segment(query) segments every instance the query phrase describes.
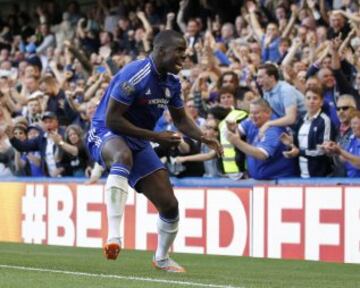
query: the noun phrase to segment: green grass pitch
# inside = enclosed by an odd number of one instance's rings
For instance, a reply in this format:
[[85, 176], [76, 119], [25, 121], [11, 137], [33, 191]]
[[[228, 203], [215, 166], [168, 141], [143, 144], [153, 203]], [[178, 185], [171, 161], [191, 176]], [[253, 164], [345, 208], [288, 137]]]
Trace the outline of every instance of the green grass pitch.
[[360, 265], [354, 264], [341, 264], [304, 261], [260, 259], [241, 257], [217, 256], [185, 254], [174, 254], [173, 258], [187, 269], [187, 274], [177, 274], [154, 270], [151, 264], [152, 253], [141, 251], [122, 251], [117, 261], [108, 261], [104, 259], [100, 249], [79, 248], [5, 243], [0, 243], [0, 288], [16, 288], [20, 287], [33, 288], [58, 288], [69, 287], [73, 288], [112, 287], [144, 287], [148, 288], [157, 287], [211, 287], [215, 288], [236, 287], [250, 288], [267, 287], [323, 287], [360, 288]]

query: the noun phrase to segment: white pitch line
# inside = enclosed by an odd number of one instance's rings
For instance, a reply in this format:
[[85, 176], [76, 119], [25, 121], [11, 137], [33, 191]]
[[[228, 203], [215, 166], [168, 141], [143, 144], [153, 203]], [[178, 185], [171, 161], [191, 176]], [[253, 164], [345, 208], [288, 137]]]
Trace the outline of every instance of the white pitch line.
[[7, 269], [22, 270], [27, 271], [44, 272], [62, 274], [78, 276], [95, 277], [105, 278], [112, 279], [123, 279], [128, 280], [148, 282], [170, 284], [187, 286], [198, 287], [226, 288], [245, 288], [243, 287], [227, 285], [208, 284], [195, 282], [183, 281], [178, 281], [165, 279], [147, 278], [143, 277], [127, 276], [116, 275], [106, 274], [101, 274], [82, 272], [77, 272], [62, 270], [56, 270], [39, 268], [33, 267], [17, 266], [0, 264], [0, 268]]

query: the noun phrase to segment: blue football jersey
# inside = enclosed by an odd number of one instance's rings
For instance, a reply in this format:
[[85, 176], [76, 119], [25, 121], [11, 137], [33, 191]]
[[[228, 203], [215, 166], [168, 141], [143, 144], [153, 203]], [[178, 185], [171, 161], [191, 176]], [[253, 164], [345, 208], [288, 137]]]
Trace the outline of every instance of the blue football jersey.
[[124, 113], [124, 117], [137, 127], [153, 130], [157, 121], [160, 117], [167, 106], [178, 108], [183, 107], [183, 102], [181, 98], [181, 85], [179, 79], [175, 75], [168, 73], [165, 77], [161, 78], [155, 66], [151, 57], [141, 60], [137, 60], [130, 63], [121, 69], [114, 77], [110, 83], [98, 107], [92, 120], [92, 127], [102, 129], [106, 128], [106, 113], [108, 104], [110, 98], [129, 106], [128, 110]]

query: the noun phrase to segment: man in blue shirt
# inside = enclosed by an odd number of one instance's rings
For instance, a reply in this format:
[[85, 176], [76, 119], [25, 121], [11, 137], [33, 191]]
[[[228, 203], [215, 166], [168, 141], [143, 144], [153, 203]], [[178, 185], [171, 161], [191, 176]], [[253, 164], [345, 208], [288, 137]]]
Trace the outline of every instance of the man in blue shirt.
[[168, 256], [168, 251], [174, 240], [178, 229], [178, 203], [169, 180], [168, 173], [150, 145], [150, 141], [171, 147], [180, 143], [181, 136], [173, 131], [153, 132], [154, 126], [166, 107], [170, 112], [175, 125], [181, 132], [196, 140], [201, 141], [221, 154], [222, 150], [220, 145], [216, 139], [205, 137], [200, 130], [186, 114], [180, 97], [181, 87], [179, 80], [175, 75], [182, 69], [182, 64], [185, 58], [186, 41], [180, 33], [168, 29], [159, 33], [154, 40], [154, 49], [150, 57], [143, 60], [135, 61], [127, 65], [115, 75], [103, 97], [92, 120], [92, 127], [88, 134], [87, 143], [92, 157], [110, 171], [106, 183], [105, 192], [108, 220], [108, 240], [104, 248], [104, 253], [107, 259], [116, 259], [120, 251], [121, 242], [120, 231], [120, 225], [127, 197], [128, 183], [139, 192], [144, 194], [154, 205], [159, 210], [158, 229], [158, 245], [152, 264], [158, 269], [173, 272], [184, 272], [185, 270]]
[[279, 81], [280, 75], [277, 67], [272, 64], [263, 64], [258, 68], [257, 79], [258, 84], [262, 88], [264, 95], [263, 94], [264, 99], [268, 101], [276, 117], [277, 118], [272, 119], [265, 123], [261, 129], [260, 133], [264, 133], [266, 129], [272, 126], [281, 127], [285, 127], [293, 125], [305, 115], [306, 111], [304, 101], [304, 96], [294, 87], [284, 81]]
[[[235, 132], [228, 131], [227, 136], [230, 143], [231, 143], [247, 155], [247, 166], [250, 177], [259, 180], [270, 179], [274, 179], [286, 177], [294, 177], [298, 175], [296, 159], [287, 159], [283, 156], [283, 152], [286, 150], [286, 146], [280, 142], [280, 137], [283, 132], [285, 132], [285, 128], [273, 126], [267, 129], [263, 135], [259, 135], [259, 128], [272, 118], [272, 112], [270, 107], [266, 100], [259, 98], [250, 103], [250, 114], [248, 119], [240, 123]], [[246, 142], [240, 138], [240, 134], [246, 136]]]

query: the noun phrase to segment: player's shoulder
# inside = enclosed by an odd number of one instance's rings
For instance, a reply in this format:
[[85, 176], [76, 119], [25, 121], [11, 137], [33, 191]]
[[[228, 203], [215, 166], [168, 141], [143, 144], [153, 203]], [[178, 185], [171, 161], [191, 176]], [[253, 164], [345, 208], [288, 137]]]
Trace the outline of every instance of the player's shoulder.
[[180, 79], [177, 75], [170, 73], [168, 73], [167, 82], [172, 88], [180, 88], [181, 86]]
[[117, 76], [123, 80], [127, 81], [127, 82], [133, 86], [135, 86], [140, 83], [145, 79], [150, 76], [151, 68], [151, 64], [148, 58], [144, 58], [146, 59], [136, 60], [129, 63], [121, 69]]
[[180, 78], [176, 75], [172, 73], [168, 73], [168, 80], [169, 82], [178, 83], [180, 82]]

